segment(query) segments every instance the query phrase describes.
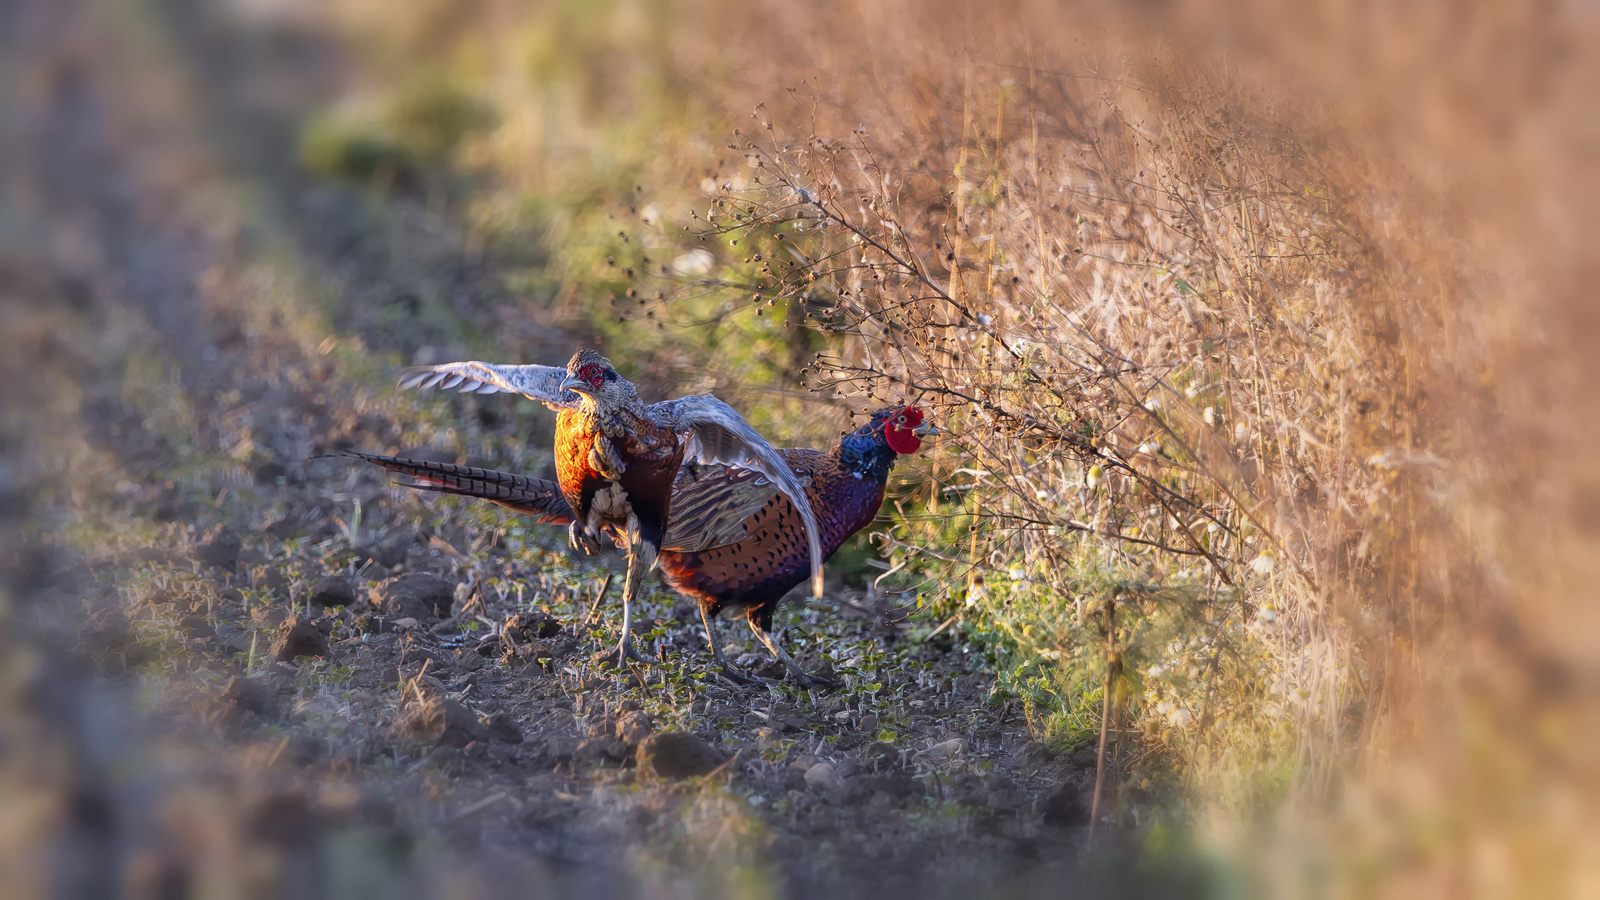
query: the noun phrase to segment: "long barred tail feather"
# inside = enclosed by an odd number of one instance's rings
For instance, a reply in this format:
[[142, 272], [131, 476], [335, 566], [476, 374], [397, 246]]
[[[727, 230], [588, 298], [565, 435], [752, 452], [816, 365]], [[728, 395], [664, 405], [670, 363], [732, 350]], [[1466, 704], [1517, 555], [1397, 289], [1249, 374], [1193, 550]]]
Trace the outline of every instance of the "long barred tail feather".
[[343, 451], [325, 456], [361, 459], [407, 478], [397, 483], [410, 488], [485, 499], [532, 518], [540, 524], [567, 525], [575, 517], [555, 482], [486, 469], [413, 459], [392, 457], [355, 451]]

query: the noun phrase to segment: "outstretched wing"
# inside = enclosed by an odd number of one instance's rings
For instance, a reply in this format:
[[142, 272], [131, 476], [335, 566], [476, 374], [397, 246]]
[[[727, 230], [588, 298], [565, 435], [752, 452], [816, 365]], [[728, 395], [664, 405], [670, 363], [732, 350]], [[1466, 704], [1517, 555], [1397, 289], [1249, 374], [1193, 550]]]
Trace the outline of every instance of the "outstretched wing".
[[686, 460], [708, 464], [728, 464], [758, 471], [771, 480], [793, 503], [800, 515], [806, 531], [811, 562], [813, 594], [820, 597], [822, 592], [822, 556], [817, 521], [802, 483], [779, 452], [730, 406], [712, 395], [685, 397], [652, 405], [649, 409], [651, 416], [685, 437], [686, 445]]
[[474, 361], [466, 361], [410, 369], [400, 378], [399, 387], [406, 389], [437, 387], [444, 389], [458, 389], [463, 392], [490, 394], [502, 391], [521, 394], [555, 409], [573, 408], [579, 404], [578, 393], [571, 391], [561, 391], [559, 386], [566, 376], [566, 368], [540, 365], [497, 365]]
[[682, 552], [696, 552], [735, 544], [750, 536], [744, 522], [781, 493], [776, 485], [759, 471], [732, 466], [690, 463], [682, 466], [674, 483], [667, 531], [660, 549]]

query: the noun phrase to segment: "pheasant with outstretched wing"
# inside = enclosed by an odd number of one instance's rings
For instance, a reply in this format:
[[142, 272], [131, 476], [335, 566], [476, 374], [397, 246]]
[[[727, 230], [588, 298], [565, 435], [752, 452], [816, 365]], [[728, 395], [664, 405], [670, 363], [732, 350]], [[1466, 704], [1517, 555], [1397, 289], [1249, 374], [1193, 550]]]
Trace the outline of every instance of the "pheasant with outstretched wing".
[[714, 397], [696, 396], [647, 405], [639, 400], [635, 386], [620, 376], [609, 361], [594, 350], [576, 352], [564, 371], [544, 366], [503, 366], [476, 362], [452, 363], [414, 370], [402, 378], [401, 386], [454, 388], [471, 392], [517, 392], [559, 411], [554, 448], [559, 488], [572, 513], [568, 537], [574, 547], [593, 553], [602, 534], [620, 538], [630, 560], [624, 586], [623, 635], [616, 652], [618, 660], [641, 657], [631, 644], [632, 606], [645, 573], [655, 565], [666, 535], [675, 479], [683, 462], [733, 465], [759, 472], [790, 500], [804, 530], [813, 591], [821, 596], [823, 557], [816, 519], [806, 492], [781, 455], [731, 407]]

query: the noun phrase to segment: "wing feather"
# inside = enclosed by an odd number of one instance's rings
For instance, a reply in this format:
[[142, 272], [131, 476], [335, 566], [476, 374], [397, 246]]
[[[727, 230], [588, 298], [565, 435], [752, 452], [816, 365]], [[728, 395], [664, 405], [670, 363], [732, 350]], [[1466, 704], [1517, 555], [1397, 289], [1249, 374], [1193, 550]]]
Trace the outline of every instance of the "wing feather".
[[818, 524], [803, 484], [780, 453], [741, 416], [723, 401], [707, 394], [658, 403], [650, 407], [651, 414], [686, 438], [686, 459], [705, 464], [728, 464], [758, 471], [771, 480], [794, 504], [805, 527], [811, 563], [813, 593], [820, 598], [822, 591], [822, 556]]
[[499, 392], [517, 393], [556, 409], [572, 408], [578, 405], [579, 397], [574, 391], [560, 391], [559, 385], [567, 375], [563, 367], [535, 365], [497, 365], [474, 361], [466, 361], [409, 369], [400, 379], [399, 386], [404, 389], [418, 389], [434, 387], [489, 394]]
[[[681, 467], [675, 482], [667, 532], [661, 549], [682, 552], [698, 552], [737, 544], [749, 537], [746, 520], [766, 506], [781, 492], [771, 479], [756, 470], [726, 465], [705, 465], [690, 463]], [[809, 489], [812, 478], [807, 474], [814, 457], [823, 457], [817, 450], [780, 450], [802, 483]]]

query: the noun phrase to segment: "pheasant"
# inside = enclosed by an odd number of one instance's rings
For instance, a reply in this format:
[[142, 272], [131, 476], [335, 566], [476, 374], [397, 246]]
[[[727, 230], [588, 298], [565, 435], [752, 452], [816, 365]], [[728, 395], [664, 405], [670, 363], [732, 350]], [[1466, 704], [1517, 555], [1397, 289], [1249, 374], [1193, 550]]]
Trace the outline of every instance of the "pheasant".
[[631, 640], [632, 608], [645, 573], [655, 565], [666, 532], [674, 482], [685, 459], [697, 464], [728, 464], [754, 471], [792, 500], [807, 544], [800, 564], [808, 562], [815, 594], [821, 596], [823, 559], [816, 520], [803, 485], [780, 454], [731, 407], [711, 395], [693, 396], [647, 405], [639, 400], [635, 386], [619, 376], [610, 362], [591, 348], [575, 353], [565, 370], [546, 366], [502, 366], [473, 361], [421, 368], [401, 379], [402, 388], [440, 387], [480, 393], [517, 392], [559, 411], [554, 445], [559, 492], [570, 513], [569, 540], [575, 549], [596, 553], [602, 532], [628, 553], [628, 571], [624, 582], [622, 636], [615, 654], [618, 664], [628, 659], [651, 661], [634, 650]]
[[[726, 661], [713, 620], [723, 608], [743, 609], [753, 633], [804, 685], [826, 686], [826, 680], [805, 672], [770, 635], [772, 617], [780, 599], [807, 576], [803, 525], [796, 506], [761, 473], [727, 466], [689, 464], [681, 468], [674, 483], [668, 523], [658, 559], [664, 582], [696, 601], [718, 666], [731, 681], [749, 681]], [[831, 451], [792, 449], [779, 451], [797, 479], [803, 482], [811, 505], [819, 514], [823, 559], [831, 556], [848, 538], [875, 518], [883, 498], [887, 475], [898, 455], [917, 452], [923, 435], [937, 432], [916, 407], [890, 407], [875, 412], [868, 423], [843, 437]], [[577, 520], [558, 485], [553, 482], [485, 469], [359, 453], [350, 454], [409, 478], [408, 487], [488, 499], [545, 524], [568, 524]], [[623, 533], [608, 527], [607, 534], [620, 543]]]

